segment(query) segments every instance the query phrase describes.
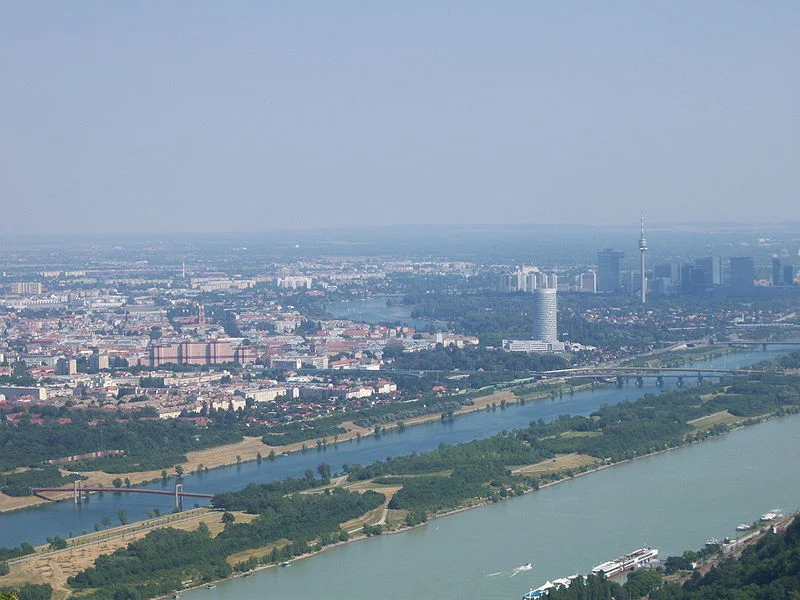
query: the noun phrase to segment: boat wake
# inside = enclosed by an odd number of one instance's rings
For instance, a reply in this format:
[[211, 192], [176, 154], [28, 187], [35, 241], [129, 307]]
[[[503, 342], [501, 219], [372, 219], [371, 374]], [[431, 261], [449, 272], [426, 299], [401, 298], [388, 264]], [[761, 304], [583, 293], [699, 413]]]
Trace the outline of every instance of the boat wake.
[[486, 577], [491, 577], [502, 576], [513, 577], [521, 573], [532, 570], [532, 563], [526, 563], [526, 564], [515, 567], [509, 570], [491, 573], [487, 574]]

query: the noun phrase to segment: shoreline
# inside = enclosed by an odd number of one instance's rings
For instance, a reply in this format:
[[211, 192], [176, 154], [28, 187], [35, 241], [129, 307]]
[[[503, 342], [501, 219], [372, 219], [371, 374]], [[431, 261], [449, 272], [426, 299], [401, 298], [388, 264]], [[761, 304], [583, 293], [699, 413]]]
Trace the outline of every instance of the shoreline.
[[[793, 416], [799, 413], [793, 413], [785, 415], [774, 414], [751, 423], [739, 425], [727, 431], [698, 440], [644, 454], [640, 456], [611, 463], [604, 464], [570, 475], [565, 475], [555, 480], [542, 484], [535, 488], [526, 488], [520, 496], [555, 486], [577, 477], [588, 475], [613, 467], [637, 460], [666, 453], [672, 451], [702, 443], [712, 439], [716, 439], [728, 434], [784, 416]], [[404, 533], [418, 528], [427, 526], [433, 520], [451, 516], [471, 510], [513, 499], [518, 496], [510, 496], [498, 502], [484, 500], [431, 515], [426, 522], [411, 526], [401, 525], [396, 529], [384, 531], [379, 535], [391, 535]], [[274, 567], [282, 566], [282, 563], [259, 565], [248, 571], [233, 574], [229, 577], [208, 582], [195, 586], [183, 588], [155, 598], [171, 598], [176, 593], [181, 593], [198, 589], [251, 575], [255, 572]], [[346, 541], [338, 541], [315, 551], [305, 553], [292, 558], [288, 562], [309, 558], [328, 550], [355, 542], [359, 542], [374, 536], [369, 536], [359, 532]], [[121, 530], [136, 524], [130, 524], [107, 530], [113, 534], [114, 530]], [[22, 561], [27, 558], [21, 557]]]
[[[264, 455], [274, 451], [276, 461], [281, 456], [312, 450], [318, 442], [328, 443], [328, 437], [316, 438], [279, 446], [270, 446], [261, 442], [260, 436], [246, 437], [240, 442], [187, 453], [187, 461], [181, 464], [187, 474], [196, 474], [200, 468], [211, 470], [231, 467], [241, 463], [257, 461], [260, 452], [263, 460], [271, 460]], [[530, 384], [521, 382], [516, 385], [500, 382], [492, 385], [493, 391], [472, 399], [472, 404], [462, 406], [453, 412], [454, 417], [491, 409], [492, 403], [498, 408], [503, 399], [507, 406], [548, 399], [553, 394], [553, 389], [533, 392], [533, 397], [525, 398], [515, 393], [514, 388]], [[71, 488], [65, 487], [63, 492], [52, 492], [53, 498], [30, 496], [13, 497], [0, 494], [0, 515], [26, 510], [32, 510], [50, 503], [68, 501], [72, 498], [73, 492]], [[85, 485], [93, 487], [111, 487], [114, 478], [129, 478], [132, 487], [162, 482], [160, 469], [140, 472], [111, 474], [100, 471], [87, 471]], [[385, 432], [398, 431], [401, 423], [406, 427], [429, 424], [440, 420], [443, 413], [434, 412], [407, 420], [398, 420], [380, 426]], [[333, 445], [376, 435], [373, 429], [360, 427], [351, 420], [342, 422], [341, 426], [349, 429]], [[605, 386], [614, 385], [610, 383], [585, 383], [570, 387], [564, 379], [554, 378], [539, 383], [559, 386], [561, 392], [573, 393], [593, 389], [596, 385]], [[166, 481], [175, 482], [175, 475], [170, 475]], [[707, 357], [696, 357], [693, 361], [709, 359]], [[742, 350], [736, 349], [731, 353], [736, 354]]]
[[[693, 446], [712, 439], [716, 439], [728, 434], [781, 417], [777, 415], [772, 415], [749, 425], [743, 424], [721, 433], [673, 447], [659, 450], [636, 457], [602, 465], [548, 482], [535, 488], [527, 488], [521, 495], [525, 495], [558, 485], [575, 478], [590, 475], [610, 468], [646, 458]], [[411, 526], [402, 526], [396, 530], [385, 531], [379, 535], [392, 535], [405, 533], [412, 530], [428, 526], [431, 521], [456, 515], [468, 511], [511, 500], [518, 496], [510, 496], [494, 503], [486, 500], [444, 511], [430, 516], [426, 522]], [[283, 566], [280, 564], [258, 565], [249, 571], [236, 574], [226, 578], [205, 583], [199, 586], [188, 587], [178, 591], [180, 593], [201, 589], [212, 583], [216, 585], [255, 573], [263, 570]], [[289, 563], [313, 557], [328, 550], [374, 537], [361, 534], [346, 541], [336, 543], [326, 546], [315, 552], [306, 553], [290, 559]], [[159, 600], [173, 597], [171, 593], [156, 598]], [[756, 531], [749, 535], [754, 535], [761, 532]]]
[[[260, 441], [261, 437], [250, 437], [236, 443], [187, 453], [187, 462], [181, 463], [187, 475], [195, 474], [200, 466], [212, 470], [232, 467], [238, 464], [223, 459], [210, 462], [197, 454], [208, 455], [218, 454], [222, 457], [241, 451], [241, 464], [258, 461], [258, 453], [262, 453], [262, 461], [271, 461], [263, 452], [275, 451], [275, 461], [284, 455], [289, 455], [299, 452], [315, 450], [317, 441], [328, 443], [329, 436], [302, 441], [280, 446], [269, 446]], [[113, 474], [94, 471], [85, 473], [89, 478], [83, 483], [92, 487], [111, 487], [113, 478], [129, 478], [132, 487], [161, 482], [160, 471], [152, 470], [140, 472]], [[73, 489], [65, 487], [62, 492], [50, 492], [55, 496], [47, 499], [34, 496], [4, 497], [12, 500], [18, 498], [22, 501], [16, 506], [0, 507], [0, 515], [21, 511], [34, 509], [53, 502], [70, 501], [73, 496]], [[520, 400], [511, 390], [498, 390], [474, 399], [472, 404], [465, 405], [453, 412], [454, 416], [465, 415], [484, 410], [493, 403], [500, 405], [501, 397], [506, 400], [508, 405], [519, 404]], [[442, 413], [435, 412], [410, 419], [390, 422], [380, 426], [386, 433], [399, 431], [401, 422], [407, 427], [430, 424], [441, 420]], [[350, 429], [331, 445], [355, 441], [375, 435], [374, 430], [358, 426], [352, 421], [346, 421], [341, 424]], [[528, 400], [533, 402], [548, 397], [543, 392], [541, 397]], [[167, 481], [174, 482], [176, 476], [170, 475]], [[247, 446], [253, 446], [245, 456]]]
[[[316, 438], [280, 446], [269, 446], [260, 441], [260, 437], [246, 437], [241, 442], [187, 453], [187, 462], [181, 463], [187, 474], [196, 474], [199, 468], [213, 470], [235, 466], [237, 462], [227, 461], [232, 455], [241, 456], [241, 463], [258, 461], [258, 454], [262, 452], [262, 460], [270, 461], [263, 453], [275, 452], [275, 461], [283, 456], [314, 449], [317, 442], [327, 443], [328, 437]], [[472, 399], [472, 404], [462, 406], [453, 412], [454, 417], [492, 409], [492, 403], [497, 409], [503, 399], [508, 406], [549, 399], [554, 390], [541, 390], [526, 398], [516, 394], [513, 389], [530, 383], [508, 384], [501, 382], [493, 385], [495, 389], [489, 393]], [[37, 508], [50, 503], [68, 501], [72, 498], [73, 492], [71, 488], [63, 488], [64, 492], [51, 492], [57, 497], [45, 498], [33, 496], [11, 497], [0, 494], [0, 515]], [[88, 478], [84, 484], [93, 487], [112, 487], [113, 478], [129, 478], [132, 487], [161, 482], [160, 469], [142, 472], [111, 474], [96, 471], [86, 472]], [[405, 428], [429, 424], [441, 420], [442, 413], [435, 412], [410, 419], [394, 421], [380, 426], [385, 432], [399, 431], [401, 422]], [[571, 386], [563, 379], [556, 378], [538, 382], [548, 386], [556, 385], [561, 391], [569, 394], [612, 385], [611, 383], [587, 383]], [[333, 445], [376, 435], [373, 429], [360, 427], [352, 421], [344, 421], [341, 426], [350, 428]], [[20, 504], [2, 507], [3, 501], [13, 504], [13, 498], [20, 498]], [[176, 476], [170, 475], [167, 481], [174, 481]], [[208, 460], [216, 454], [220, 458]]]

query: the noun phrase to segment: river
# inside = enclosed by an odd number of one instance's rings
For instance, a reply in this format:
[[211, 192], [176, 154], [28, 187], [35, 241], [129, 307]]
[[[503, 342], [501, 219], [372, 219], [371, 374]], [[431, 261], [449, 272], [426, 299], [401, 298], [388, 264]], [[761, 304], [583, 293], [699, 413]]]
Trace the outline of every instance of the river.
[[[307, 468], [314, 469], [321, 462], [327, 462], [337, 472], [343, 464], [368, 464], [376, 460], [430, 450], [442, 443], [455, 444], [488, 437], [500, 431], [518, 429], [537, 419], [551, 420], [563, 414], [586, 415], [603, 405], [634, 399], [646, 393], [659, 393], [651, 377], [641, 389], [632, 384], [621, 389], [613, 386], [567, 394], [561, 398], [536, 401], [488, 412], [484, 411], [461, 416], [446, 425], [438, 422], [408, 428], [402, 433], [392, 432], [378, 438], [368, 437], [360, 441], [341, 443], [324, 451], [313, 450], [280, 457], [275, 461], [252, 462], [232, 467], [212, 470], [205, 474], [185, 476], [184, 491], [212, 493], [239, 489], [250, 482], [266, 482], [291, 476], [301, 477]], [[146, 518], [148, 512], [157, 509], [164, 515], [173, 509], [171, 497], [108, 493], [92, 496], [79, 506], [70, 501], [46, 504], [32, 509], [0, 515], [0, 546], [11, 547], [25, 541], [35, 544], [43, 543], [48, 536], [59, 535], [65, 537], [91, 530], [107, 516], [118, 525], [117, 511], [124, 510], [131, 522]], [[792, 347], [771, 347], [769, 351], [749, 350], [694, 363], [695, 368], [737, 368], [790, 351]], [[174, 480], [165, 485], [159, 482], [149, 486], [157, 489], [172, 489]], [[666, 388], [675, 384], [667, 380]]]
[[[325, 310], [338, 319], [345, 319], [357, 322], [400, 324], [420, 330], [425, 330], [432, 326], [438, 329], [442, 328], [443, 324], [427, 320], [412, 318], [411, 313], [411, 307], [400, 303], [402, 297], [386, 296], [376, 296], [367, 299], [342, 302], [334, 302], [326, 305]], [[392, 303], [387, 304], [390, 299]]]
[[[325, 597], [333, 600], [402, 599], [417, 598], [427, 600], [459, 598], [511, 600], [551, 579], [589, 570], [595, 565], [646, 544], [658, 547], [663, 557], [699, 547], [710, 537], [734, 536], [737, 523], [755, 521], [761, 513], [777, 506], [788, 512], [800, 507], [800, 480], [791, 470], [800, 458], [800, 446], [795, 442], [800, 431], [800, 414], [736, 431], [706, 442], [622, 464], [497, 504], [433, 520], [426, 526], [406, 533], [375, 537], [336, 548], [283, 567], [258, 571], [254, 576], [226, 581], [213, 590], [201, 589], [183, 594], [185, 600], [244, 600], [268, 597], [287, 600]], [[514, 568], [531, 561], [533, 569], [514, 574]]]

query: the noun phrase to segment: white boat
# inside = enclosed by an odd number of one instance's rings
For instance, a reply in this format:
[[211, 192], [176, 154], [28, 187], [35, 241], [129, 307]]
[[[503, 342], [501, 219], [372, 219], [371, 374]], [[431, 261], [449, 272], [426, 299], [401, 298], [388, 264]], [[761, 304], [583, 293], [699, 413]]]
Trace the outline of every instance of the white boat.
[[748, 531], [752, 529], [752, 525], [746, 524], [747, 523], [743, 523], [738, 525], [737, 524], [736, 531]]
[[773, 509], [765, 513], [760, 517], [760, 521], [765, 522], [771, 521], [778, 518], [782, 516], [782, 511], [779, 509]]
[[556, 579], [552, 581], [548, 581], [543, 585], [524, 594], [521, 600], [537, 600], [545, 596], [553, 589], [558, 589], [562, 587], [569, 587], [574, 580], [583, 577], [585, 580], [585, 577], [577, 574], [568, 577]]
[[592, 573], [596, 575], [602, 572], [607, 578], [611, 578], [623, 572], [642, 567], [647, 565], [658, 559], [658, 549], [648, 547], [644, 547], [613, 560], [602, 563], [592, 569]]

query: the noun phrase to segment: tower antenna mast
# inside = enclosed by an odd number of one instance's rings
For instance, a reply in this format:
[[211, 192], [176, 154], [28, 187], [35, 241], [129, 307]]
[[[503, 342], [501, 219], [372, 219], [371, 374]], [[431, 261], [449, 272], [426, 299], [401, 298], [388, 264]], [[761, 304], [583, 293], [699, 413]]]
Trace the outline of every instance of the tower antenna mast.
[[647, 286], [645, 264], [645, 256], [648, 249], [644, 231], [644, 221], [643, 210], [641, 216], [641, 230], [639, 242], [640, 260], [641, 282], [641, 300], [642, 304], [646, 304]]

